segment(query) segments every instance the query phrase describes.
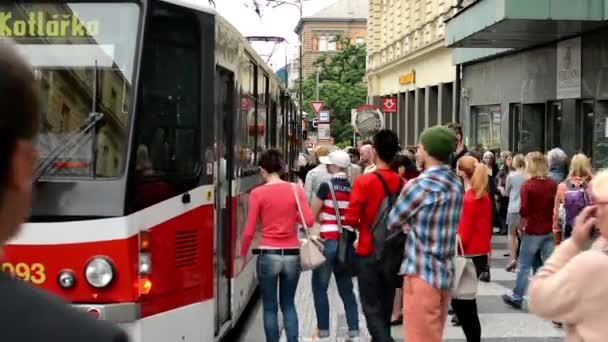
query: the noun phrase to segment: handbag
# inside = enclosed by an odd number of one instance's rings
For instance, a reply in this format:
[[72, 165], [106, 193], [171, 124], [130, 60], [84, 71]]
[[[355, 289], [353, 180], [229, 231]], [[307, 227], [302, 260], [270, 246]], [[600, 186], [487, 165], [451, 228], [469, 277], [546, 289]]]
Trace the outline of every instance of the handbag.
[[292, 187], [293, 192], [296, 202], [302, 225], [304, 227], [304, 231], [306, 235], [305, 239], [301, 240], [300, 249], [300, 261], [301, 269], [304, 271], [312, 270], [322, 265], [326, 260], [320, 248], [320, 246], [311, 239], [304, 217], [295, 183]]
[[478, 281], [476, 269], [472, 259], [463, 256], [464, 252], [463, 246], [460, 237], [456, 234], [456, 246], [454, 258], [455, 271], [453, 284], [451, 290], [451, 296], [456, 299], [467, 300], [475, 299], [478, 289]]
[[345, 228], [342, 226], [340, 210], [332, 183], [328, 180], [328, 184], [336, 216], [340, 237], [338, 241], [337, 264], [338, 271], [347, 272], [352, 276], [356, 276], [358, 272], [357, 271], [356, 255], [354, 245], [354, 243], [357, 239], [357, 235], [355, 231]]

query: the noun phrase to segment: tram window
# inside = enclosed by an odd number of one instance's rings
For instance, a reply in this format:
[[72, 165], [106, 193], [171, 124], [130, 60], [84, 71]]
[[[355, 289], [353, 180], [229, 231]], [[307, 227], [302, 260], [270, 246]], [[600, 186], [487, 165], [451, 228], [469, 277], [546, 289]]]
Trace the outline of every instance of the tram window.
[[239, 81], [241, 85], [240, 96], [240, 107], [234, 123], [235, 129], [235, 167], [237, 174], [243, 175], [252, 173], [255, 168], [256, 159], [255, 155], [256, 137], [255, 132], [256, 128], [255, 113], [256, 107], [255, 88], [257, 76], [255, 64], [252, 63], [248, 56], [243, 56], [241, 63]]
[[[144, 43], [143, 53], [140, 109], [136, 132], [136, 144], [140, 160], [137, 168], [144, 176], [161, 176], [165, 175], [182, 176], [194, 176], [200, 169], [200, 118], [199, 107], [200, 85], [200, 40], [191, 32], [197, 32], [198, 28], [195, 18], [168, 11], [162, 15], [152, 17]], [[171, 17], [165, 16], [168, 12]]]

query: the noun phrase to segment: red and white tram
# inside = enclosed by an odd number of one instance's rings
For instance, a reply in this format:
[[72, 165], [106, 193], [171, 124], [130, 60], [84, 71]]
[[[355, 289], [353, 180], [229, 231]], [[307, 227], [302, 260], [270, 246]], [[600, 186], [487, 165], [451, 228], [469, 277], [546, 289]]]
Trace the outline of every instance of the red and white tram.
[[281, 148], [292, 166], [300, 149], [297, 111], [278, 79], [246, 41], [228, 22], [207, 8], [185, 0], [89, 1], [70, 2], [46, 1], [17, 1], [0, 3], [0, 36], [13, 38], [34, 67], [41, 88], [45, 111], [42, 130], [37, 142], [41, 161], [35, 177], [32, 215], [19, 236], [6, 245], [1, 269], [62, 297], [97, 318], [116, 322], [126, 329], [134, 341], [216, 341], [232, 328], [245, 308], [256, 285], [253, 256], [243, 260], [238, 256], [249, 191], [260, 182], [256, 161], [258, 153], [268, 147]]

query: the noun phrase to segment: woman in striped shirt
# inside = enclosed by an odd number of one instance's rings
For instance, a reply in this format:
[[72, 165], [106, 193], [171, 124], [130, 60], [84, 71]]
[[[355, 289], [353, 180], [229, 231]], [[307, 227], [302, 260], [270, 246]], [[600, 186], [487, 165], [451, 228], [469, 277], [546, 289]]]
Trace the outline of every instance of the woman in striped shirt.
[[[344, 211], [348, 206], [351, 189], [351, 185], [346, 172], [350, 166], [350, 156], [346, 152], [339, 150], [331, 153], [327, 156], [320, 158], [320, 162], [326, 165], [328, 170], [332, 177], [329, 181], [322, 183], [312, 203], [312, 210], [314, 215], [320, 223], [320, 235], [323, 240], [324, 248], [325, 263], [313, 271], [312, 282], [313, 296], [317, 320], [317, 332], [313, 334], [313, 339], [330, 337], [329, 322], [329, 305], [327, 291], [332, 272], [334, 275], [339, 293], [344, 305], [348, 328], [348, 337], [352, 339], [359, 336], [358, 308], [353, 289], [353, 284], [350, 271], [339, 266], [338, 255], [340, 234], [351, 234], [351, 228], [340, 224], [344, 219]], [[353, 250], [349, 251], [354, 255], [354, 240], [346, 245]]]

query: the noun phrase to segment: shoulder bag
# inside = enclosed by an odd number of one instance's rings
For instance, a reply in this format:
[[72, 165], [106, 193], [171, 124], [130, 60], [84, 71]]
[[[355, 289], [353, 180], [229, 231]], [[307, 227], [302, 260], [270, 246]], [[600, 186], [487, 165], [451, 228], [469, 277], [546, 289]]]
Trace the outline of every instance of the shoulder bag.
[[306, 237], [302, 241], [300, 245], [300, 263], [302, 271], [312, 270], [322, 265], [326, 260], [318, 245], [312, 240], [307, 226], [305, 220], [297, 191], [296, 185], [292, 183], [292, 191], [295, 198], [299, 214]]
[[453, 284], [451, 290], [451, 294], [452, 298], [464, 300], [470, 300], [475, 299], [478, 289], [478, 279], [475, 266], [472, 259], [464, 257], [464, 251], [461, 239], [457, 233], [456, 238], [456, 245], [454, 259], [455, 270]]

